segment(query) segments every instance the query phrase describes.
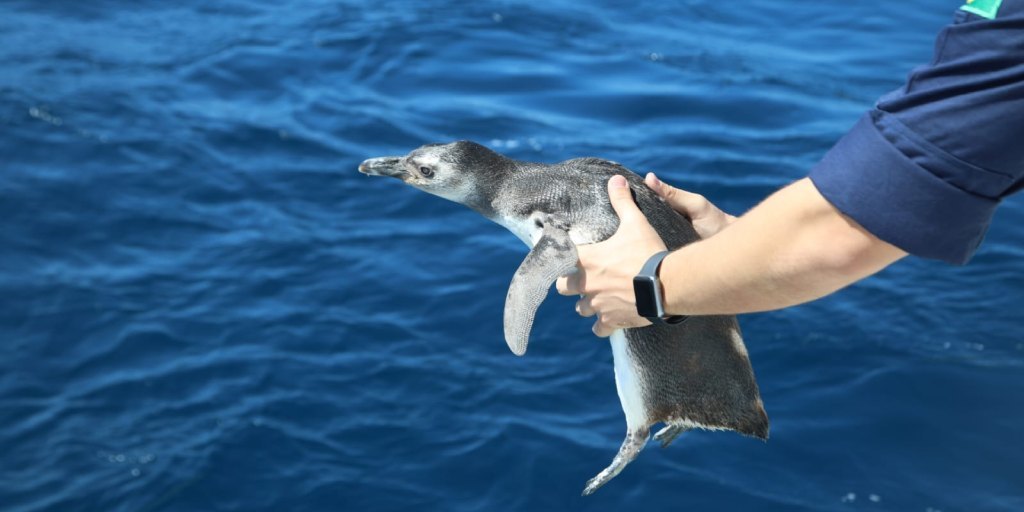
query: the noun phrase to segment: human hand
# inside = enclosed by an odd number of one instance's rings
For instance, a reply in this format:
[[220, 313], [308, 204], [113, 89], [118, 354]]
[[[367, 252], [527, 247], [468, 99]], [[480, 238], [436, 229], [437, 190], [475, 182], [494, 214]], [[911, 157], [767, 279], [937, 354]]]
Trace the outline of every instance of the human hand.
[[577, 313], [585, 317], [598, 316], [592, 330], [598, 337], [607, 337], [616, 329], [649, 325], [650, 321], [637, 314], [632, 280], [650, 256], [667, 248], [664, 243], [634, 202], [626, 179], [621, 176], [613, 176], [608, 183], [609, 200], [620, 221], [619, 227], [613, 236], [602, 242], [578, 246], [579, 268], [575, 273], [559, 278], [556, 284], [558, 292], [563, 295], [582, 295], [576, 306]]
[[660, 181], [654, 173], [648, 173], [645, 178], [645, 184], [667, 202], [674, 210], [690, 219], [696, 231], [701, 238], [709, 238], [734, 222], [736, 217], [723, 212], [703, 196], [685, 191], [671, 186]]

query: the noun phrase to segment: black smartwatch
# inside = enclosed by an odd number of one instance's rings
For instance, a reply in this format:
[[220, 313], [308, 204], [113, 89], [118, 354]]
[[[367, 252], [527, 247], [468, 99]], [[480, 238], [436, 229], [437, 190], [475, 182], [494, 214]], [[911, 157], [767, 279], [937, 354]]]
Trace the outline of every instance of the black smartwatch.
[[662, 287], [658, 274], [663, 259], [668, 255], [670, 251], [662, 251], [650, 257], [645, 264], [639, 274], [633, 278], [633, 284], [637, 311], [638, 315], [646, 318], [653, 323], [679, 324], [689, 318], [681, 315], [667, 316], [664, 309], [664, 303]]

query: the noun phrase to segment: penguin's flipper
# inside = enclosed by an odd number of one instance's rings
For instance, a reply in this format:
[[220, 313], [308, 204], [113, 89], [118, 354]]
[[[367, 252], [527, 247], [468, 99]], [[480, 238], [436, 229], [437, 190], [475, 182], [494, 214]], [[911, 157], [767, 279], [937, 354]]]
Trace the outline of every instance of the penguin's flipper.
[[522, 356], [526, 351], [530, 334], [536, 311], [546, 296], [552, 284], [557, 278], [574, 270], [578, 261], [576, 246], [572, 241], [566, 227], [548, 216], [543, 223], [542, 235], [515, 273], [507, 294], [504, 312], [504, 332], [506, 341], [512, 352]]

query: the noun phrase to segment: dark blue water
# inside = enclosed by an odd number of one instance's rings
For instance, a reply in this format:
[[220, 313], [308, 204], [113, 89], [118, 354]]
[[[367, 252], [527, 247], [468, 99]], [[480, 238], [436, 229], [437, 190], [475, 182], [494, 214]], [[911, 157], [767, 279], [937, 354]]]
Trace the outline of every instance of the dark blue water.
[[619, 477], [589, 499], [579, 497], [583, 482], [609, 463], [626, 429], [614, 387], [610, 350], [572, 311], [572, 300], [554, 296], [540, 310], [529, 355], [515, 358], [503, 343], [501, 314], [507, 283], [526, 250], [512, 235], [467, 210], [388, 180], [366, 178], [355, 171], [362, 158], [405, 152], [423, 143], [471, 138], [519, 159], [550, 162], [578, 156], [608, 157], [706, 195], [731, 212], [741, 212], [806, 171], [879, 95], [899, 85], [910, 68], [929, 59], [934, 34], [950, 17], [958, 2], [634, 2], [585, 7], [573, 2], [256, 2], [4, 2], [0, 9], [0, 505], [3, 511], [394, 510], [790, 510], [1007, 511], [1024, 509], [1024, 337], [1024, 204], [1017, 198], [1004, 204], [974, 262], [962, 269], [911, 258], [831, 298], [788, 310], [740, 318], [773, 428], [767, 444], [731, 433], [690, 433], [666, 451], [653, 444]]

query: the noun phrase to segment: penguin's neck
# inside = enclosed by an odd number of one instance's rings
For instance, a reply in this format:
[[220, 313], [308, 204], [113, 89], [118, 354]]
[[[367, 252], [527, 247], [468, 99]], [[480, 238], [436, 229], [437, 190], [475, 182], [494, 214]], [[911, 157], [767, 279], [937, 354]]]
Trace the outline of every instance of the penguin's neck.
[[500, 158], [489, 162], [487, 166], [475, 169], [474, 175], [476, 179], [474, 193], [463, 202], [464, 205], [476, 211], [487, 218], [502, 224], [498, 219], [508, 211], [503, 202], [509, 200], [505, 189], [511, 185], [515, 175], [519, 170], [517, 163], [512, 160], [496, 155]]

